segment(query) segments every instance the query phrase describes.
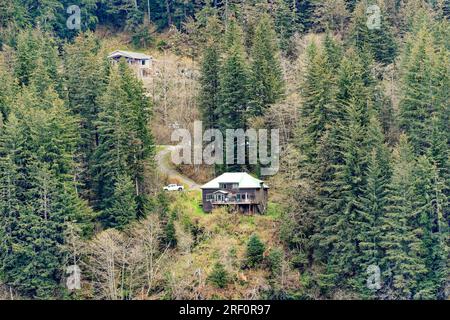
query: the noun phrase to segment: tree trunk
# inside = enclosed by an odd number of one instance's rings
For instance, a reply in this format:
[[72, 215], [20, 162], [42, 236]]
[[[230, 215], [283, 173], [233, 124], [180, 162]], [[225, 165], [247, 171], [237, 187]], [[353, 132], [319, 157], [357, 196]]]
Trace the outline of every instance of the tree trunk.
[[168, 21], [168, 25], [171, 26], [172, 24], [172, 20], [170, 8], [170, 0], [165, 0], [166, 8], [167, 17]]

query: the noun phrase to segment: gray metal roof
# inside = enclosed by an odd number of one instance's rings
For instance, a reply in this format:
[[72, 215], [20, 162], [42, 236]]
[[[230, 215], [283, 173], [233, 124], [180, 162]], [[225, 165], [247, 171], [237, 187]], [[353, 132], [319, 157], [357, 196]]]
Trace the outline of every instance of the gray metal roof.
[[128, 58], [142, 60], [148, 60], [152, 59], [152, 57], [148, 55], [141, 53], [126, 51], [121, 50], [117, 50], [113, 52], [107, 57], [110, 58], [124, 57]]
[[[205, 184], [200, 188], [205, 189], [219, 189], [219, 183], [238, 183], [240, 188], [261, 188], [261, 183], [265, 183], [261, 180], [257, 179], [253, 177], [247, 173], [243, 172], [236, 173], [232, 172], [228, 172], [230, 173], [225, 173]], [[266, 184], [262, 184], [264, 188], [270, 188]]]

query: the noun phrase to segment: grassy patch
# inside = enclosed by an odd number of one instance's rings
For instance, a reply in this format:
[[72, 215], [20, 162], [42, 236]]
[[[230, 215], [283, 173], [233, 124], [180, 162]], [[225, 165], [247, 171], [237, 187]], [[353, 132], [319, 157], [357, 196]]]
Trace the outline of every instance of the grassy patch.
[[201, 200], [201, 192], [196, 190], [190, 190], [186, 191], [180, 192], [174, 195], [172, 199], [171, 207], [172, 209], [181, 213], [189, 214], [201, 217], [208, 215], [204, 212], [200, 206]]
[[282, 208], [281, 205], [273, 202], [269, 202], [268, 205], [267, 211], [265, 215], [267, 217], [277, 220], [281, 217], [282, 212]]

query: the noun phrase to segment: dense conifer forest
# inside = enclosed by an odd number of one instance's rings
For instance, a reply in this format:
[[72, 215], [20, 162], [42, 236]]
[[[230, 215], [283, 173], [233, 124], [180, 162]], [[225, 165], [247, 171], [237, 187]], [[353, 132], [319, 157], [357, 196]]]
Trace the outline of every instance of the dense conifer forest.
[[[0, 299], [259, 299], [320, 299], [441, 300], [449, 298], [449, 197], [450, 193], [449, 2], [445, 0], [11, 0], [0, 0]], [[202, 119], [204, 129], [266, 128], [280, 130], [280, 168], [274, 176], [262, 176], [260, 164], [184, 165], [175, 169], [201, 184], [222, 173], [246, 171], [270, 184], [269, 206], [265, 214], [244, 215], [219, 209], [207, 215], [199, 205], [200, 191], [162, 192], [162, 187], [173, 180], [160, 171], [160, 152], [170, 141], [171, 128], [181, 126], [192, 130], [192, 122]], [[146, 53], [155, 58], [155, 72], [147, 79], [139, 79], [124, 60], [113, 65], [107, 55], [117, 49]], [[81, 283], [74, 288], [67, 285], [74, 278]]]

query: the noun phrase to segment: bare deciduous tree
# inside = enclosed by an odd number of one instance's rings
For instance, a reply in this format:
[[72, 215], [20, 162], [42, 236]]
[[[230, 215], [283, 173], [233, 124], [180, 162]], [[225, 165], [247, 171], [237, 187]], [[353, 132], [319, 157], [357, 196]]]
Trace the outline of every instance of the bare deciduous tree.
[[124, 238], [123, 234], [116, 230], [110, 229], [99, 234], [90, 242], [87, 248], [88, 254], [88, 266], [94, 278], [93, 283], [95, 287], [97, 297], [105, 299], [116, 300], [121, 298], [120, 285], [123, 281], [121, 278], [121, 266], [124, 242]]
[[126, 232], [121, 232], [112, 229], [104, 231], [96, 236], [86, 247], [87, 267], [93, 278], [95, 294], [96, 298], [116, 300], [121, 299], [147, 299], [158, 283], [162, 282], [168, 255], [168, 248], [160, 250], [161, 227], [157, 214], [151, 214], [147, 219], [134, 225]]

